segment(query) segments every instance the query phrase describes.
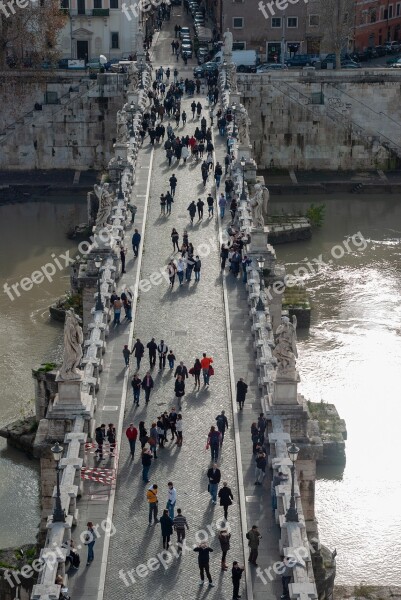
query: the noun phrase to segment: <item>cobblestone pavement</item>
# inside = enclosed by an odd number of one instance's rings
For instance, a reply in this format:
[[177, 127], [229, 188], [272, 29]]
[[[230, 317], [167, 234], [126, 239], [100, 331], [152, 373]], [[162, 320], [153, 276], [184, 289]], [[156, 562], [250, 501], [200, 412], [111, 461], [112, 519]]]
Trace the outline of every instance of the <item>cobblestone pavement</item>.
[[[182, 237], [184, 229], [188, 229], [189, 239], [196, 249], [203, 243], [201, 282], [192, 281], [171, 291], [164, 278], [159, 285], [152, 285], [149, 291], [140, 293], [135, 322], [134, 338], [139, 337], [145, 344], [154, 336], [158, 342], [163, 338], [178, 360], [184, 360], [189, 369], [195, 358], [206, 352], [214, 358], [215, 376], [211, 378], [210, 387], [195, 392], [191, 378], [187, 383], [182, 408], [184, 429], [182, 449], [169, 441], [164, 449], [160, 449], [150, 471], [150, 481], [159, 485], [159, 515], [165, 505], [168, 480], [173, 481], [178, 493], [177, 507], [181, 507], [190, 527], [187, 538], [189, 549], [197, 541], [196, 532], [210, 526], [213, 531], [208, 540], [215, 552], [211, 556], [211, 572], [216, 588], [200, 588], [196, 554], [191, 550], [172, 560], [166, 569], [162, 565], [154, 572], [138, 575], [137, 567], [162, 552], [161, 525], [148, 526], [147, 486], [141, 480], [140, 453], [138, 447], [134, 460], [130, 458], [126, 441], [122, 441], [113, 521], [117, 533], [110, 539], [104, 598], [126, 599], [135, 596], [169, 600], [206, 595], [210, 598], [232, 598], [232, 587], [230, 573], [223, 574], [220, 569], [221, 550], [216, 533], [216, 521], [223, 518], [223, 507], [212, 505], [207, 490], [206, 472], [210, 465], [210, 453], [205, 450], [208, 430], [221, 410], [225, 409], [231, 427], [232, 421], [230, 380], [219, 258], [218, 229], [216, 217], [208, 219], [206, 210], [203, 220], [190, 225], [187, 208], [191, 200], [206, 196], [212, 188], [212, 176], [204, 190], [199, 166], [192, 163], [169, 168], [162, 148], [157, 148], [154, 153], [151, 189], [144, 243], [141, 278], [145, 279], [165, 268], [172, 254], [171, 230], [174, 226]], [[157, 365], [153, 372], [155, 387], [147, 408], [142, 395], [139, 408], [134, 409], [129, 389], [123, 428], [131, 422], [145, 421], [147, 426], [162, 412], [176, 405], [174, 394], [174, 378], [168, 367], [161, 372]], [[228, 481], [234, 495], [234, 505], [228, 510], [232, 537], [227, 562], [244, 559], [240, 526], [236, 458], [232, 427], [225, 437], [220, 465], [223, 479]], [[168, 180], [173, 171], [179, 179], [171, 216], [160, 217], [159, 196], [168, 189]], [[159, 35], [157, 53], [167, 56], [171, 38], [163, 30]], [[193, 132], [197, 123], [190, 118], [186, 126], [177, 128], [180, 135]], [[120, 571], [132, 571], [134, 582], [127, 576], [128, 587], [119, 576]], [[148, 364], [146, 353], [139, 373], [144, 377]], [[184, 97], [183, 106], [190, 117], [190, 99]], [[205, 96], [198, 98], [206, 106]], [[160, 60], [156, 55], [155, 67]]]

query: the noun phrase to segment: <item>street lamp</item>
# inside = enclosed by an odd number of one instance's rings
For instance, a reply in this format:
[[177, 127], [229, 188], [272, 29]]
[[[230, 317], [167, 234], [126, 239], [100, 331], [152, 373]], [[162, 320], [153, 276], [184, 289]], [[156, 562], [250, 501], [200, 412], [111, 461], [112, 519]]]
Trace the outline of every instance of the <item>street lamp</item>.
[[295, 477], [295, 463], [298, 457], [299, 449], [293, 442], [287, 449], [288, 451], [289, 457], [292, 462], [291, 471], [292, 482], [291, 487], [291, 493], [290, 506], [287, 511], [286, 516], [286, 522], [299, 522], [298, 514], [295, 501], [294, 489]]
[[57, 441], [51, 449], [52, 454], [54, 459], [56, 463], [56, 497], [55, 506], [53, 512], [53, 523], [64, 523], [66, 519], [65, 518], [65, 512], [61, 505], [60, 488], [60, 470], [59, 463], [61, 459], [63, 452], [63, 448]]
[[258, 301], [256, 307], [256, 311], [259, 312], [264, 312], [265, 310], [265, 306], [263, 302], [261, 297], [261, 293], [264, 288], [264, 269], [265, 259], [261, 255], [257, 260], [258, 267], [259, 271], [260, 283], [260, 292]]
[[95, 265], [97, 269], [97, 296], [95, 308], [96, 311], [103, 311], [104, 309], [104, 305], [102, 301], [101, 295], [100, 284], [100, 268], [102, 264], [102, 260], [100, 256], [98, 254], [94, 260]]
[[240, 197], [241, 202], [242, 201], [246, 201], [245, 182], [245, 166], [246, 162], [244, 157], [243, 156], [240, 160], [240, 164], [242, 168], [242, 189]]

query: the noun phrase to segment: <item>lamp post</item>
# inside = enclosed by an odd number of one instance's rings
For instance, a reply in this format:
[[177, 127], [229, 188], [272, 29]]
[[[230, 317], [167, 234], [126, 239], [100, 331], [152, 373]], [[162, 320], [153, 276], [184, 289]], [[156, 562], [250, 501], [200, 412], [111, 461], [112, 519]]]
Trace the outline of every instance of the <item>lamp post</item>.
[[54, 459], [56, 463], [56, 497], [55, 506], [53, 512], [53, 523], [64, 523], [66, 519], [64, 510], [61, 505], [60, 486], [60, 470], [59, 463], [63, 453], [63, 448], [57, 441], [51, 449], [52, 454]]
[[257, 260], [258, 267], [260, 280], [260, 292], [258, 301], [256, 307], [256, 311], [264, 312], [265, 310], [265, 306], [263, 302], [261, 297], [261, 293], [264, 288], [264, 271], [263, 273], [264, 268], [265, 260], [261, 255]]
[[236, 105], [234, 102], [231, 109], [231, 111], [233, 115], [233, 130], [232, 134], [235, 138], [236, 120]]
[[286, 516], [286, 522], [299, 522], [298, 514], [295, 501], [294, 489], [295, 477], [295, 463], [298, 457], [299, 449], [293, 442], [288, 448], [289, 457], [292, 462], [291, 471], [292, 482], [291, 487], [291, 493], [290, 506], [287, 511]]
[[242, 189], [240, 197], [241, 202], [242, 201], [246, 201], [245, 182], [245, 166], [246, 162], [244, 157], [243, 156], [240, 160], [240, 164], [242, 168]]
[[104, 309], [104, 305], [102, 301], [101, 295], [100, 284], [100, 268], [102, 264], [102, 260], [100, 256], [98, 254], [94, 260], [95, 265], [97, 269], [97, 296], [95, 308], [96, 311], [103, 311]]

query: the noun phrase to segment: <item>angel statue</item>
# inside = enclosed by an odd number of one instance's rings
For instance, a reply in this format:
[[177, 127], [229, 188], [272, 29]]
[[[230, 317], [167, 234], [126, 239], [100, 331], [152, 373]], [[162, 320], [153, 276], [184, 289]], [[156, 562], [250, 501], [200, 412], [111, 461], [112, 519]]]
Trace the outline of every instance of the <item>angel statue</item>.
[[233, 46], [233, 35], [229, 29], [227, 28], [224, 34], [223, 33], [224, 43], [224, 55], [230, 55], [232, 54]]
[[250, 198], [250, 204], [251, 206], [253, 223], [256, 228], [263, 228], [265, 224], [264, 219], [264, 215], [267, 211], [267, 207], [269, 199], [269, 191], [267, 187], [260, 183], [257, 183], [254, 187], [255, 192], [254, 196]]
[[296, 334], [297, 322], [295, 315], [293, 315], [291, 323], [289, 318], [285, 316], [281, 318], [281, 323], [277, 329], [276, 333], [277, 341], [275, 349], [273, 351], [273, 355], [277, 358], [278, 366], [278, 372], [283, 374], [295, 371], [296, 358], [298, 357], [296, 344], [297, 338]]
[[81, 378], [81, 373], [78, 368], [83, 354], [82, 350], [83, 338], [83, 333], [80, 324], [80, 318], [75, 313], [73, 309], [69, 309], [66, 313], [64, 329], [64, 353], [63, 362], [59, 374], [60, 379], [65, 380], [75, 380]]
[[240, 107], [242, 108], [237, 112], [236, 116], [236, 120], [238, 125], [238, 129], [239, 137], [243, 145], [250, 146], [250, 132], [249, 134], [250, 120], [247, 111], [244, 107]]
[[106, 227], [108, 219], [112, 210], [113, 196], [110, 192], [110, 184], [106, 183], [101, 185], [95, 184], [94, 186], [94, 190], [99, 202], [99, 206], [96, 219], [96, 227]]

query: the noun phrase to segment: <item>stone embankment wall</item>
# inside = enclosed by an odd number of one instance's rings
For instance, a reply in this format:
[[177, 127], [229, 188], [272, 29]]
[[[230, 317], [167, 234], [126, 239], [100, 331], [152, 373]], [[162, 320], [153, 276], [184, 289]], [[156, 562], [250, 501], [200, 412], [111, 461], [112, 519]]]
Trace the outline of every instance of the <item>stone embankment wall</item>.
[[401, 165], [401, 74], [396, 70], [366, 71], [362, 69], [342, 72], [312, 71], [289, 71], [239, 76], [239, 92], [251, 119], [250, 131], [255, 158], [260, 169], [281, 168], [299, 170], [319, 170], [396, 169]]

